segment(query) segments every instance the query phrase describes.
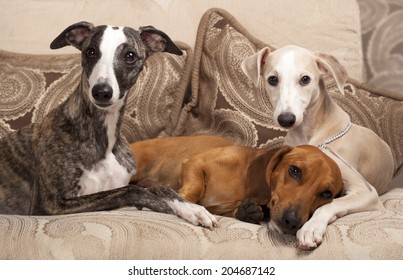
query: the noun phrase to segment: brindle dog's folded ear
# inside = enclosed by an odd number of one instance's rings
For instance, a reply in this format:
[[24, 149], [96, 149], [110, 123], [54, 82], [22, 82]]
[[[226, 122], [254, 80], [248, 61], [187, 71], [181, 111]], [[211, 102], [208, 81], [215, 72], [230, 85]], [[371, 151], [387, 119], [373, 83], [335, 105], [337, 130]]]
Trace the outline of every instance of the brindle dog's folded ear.
[[85, 21], [81, 21], [72, 25], [68, 27], [58, 36], [54, 39], [50, 45], [50, 49], [58, 49], [66, 46], [71, 45], [75, 47], [80, 50], [82, 49], [82, 45], [84, 41], [90, 32], [94, 28], [93, 24]]
[[145, 26], [139, 28], [141, 37], [144, 43], [152, 53], [155, 52], [166, 52], [178, 55], [182, 55], [183, 53], [174, 43], [170, 38], [170, 37], [163, 32], [157, 29], [152, 26]]

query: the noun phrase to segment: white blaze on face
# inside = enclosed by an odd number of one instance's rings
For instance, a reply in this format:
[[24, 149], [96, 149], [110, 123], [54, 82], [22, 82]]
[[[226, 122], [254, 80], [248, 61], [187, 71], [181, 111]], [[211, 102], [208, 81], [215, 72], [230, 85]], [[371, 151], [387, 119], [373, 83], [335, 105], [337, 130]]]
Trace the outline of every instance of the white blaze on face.
[[[116, 78], [114, 70], [115, 64], [116, 51], [119, 46], [127, 41], [127, 40], [122, 27], [114, 27], [108, 26], [105, 30], [100, 44], [100, 48], [101, 56], [99, 60], [95, 66], [89, 78], [90, 94], [90, 98], [93, 103], [96, 104], [95, 100], [93, 98], [91, 93], [93, 88], [96, 84], [105, 83], [109, 84], [113, 90], [113, 95], [111, 101], [114, 105], [119, 99], [120, 91], [118, 82]], [[119, 105], [123, 105], [123, 103]]]
[[127, 185], [133, 173], [129, 173], [127, 169], [119, 163], [112, 151], [116, 141], [116, 128], [118, 119], [120, 115], [120, 109], [124, 103], [124, 98], [119, 99], [120, 93], [119, 84], [116, 78], [114, 69], [119, 66], [117, 60], [116, 52], [119, 46], [127, 41], [126, 37], [121, 27], [117, 28], [108, 26], [104, 31], [99, 48], [101, 56], [94, 67], [89, 78], [89, 96], [93, 104], [97, 104], [92, 95], [92, 90], [95, 85], [106, 83], [113, 89], [113, 95], [111, 99], [111, 105], [103, 109], [106, 111], [104, 125], [107, 129], [108, 145], [105, 155], [105, 158], [100, 161], [90, 169], [83, 169], [83, 173], [79, 181], [81, 188], [79, 195], [86, 195], [98, 192], [122, 187]]

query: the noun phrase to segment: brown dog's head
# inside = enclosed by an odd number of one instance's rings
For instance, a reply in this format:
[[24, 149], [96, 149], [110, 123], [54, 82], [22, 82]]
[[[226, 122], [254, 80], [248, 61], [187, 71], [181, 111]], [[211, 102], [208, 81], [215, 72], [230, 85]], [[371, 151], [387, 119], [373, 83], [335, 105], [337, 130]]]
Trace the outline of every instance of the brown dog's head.
[[266, 170], [266, 181], [270, 184], [271, 199], [267, 205], [270, 209], [270, 214], [271, 218], [269, 227], [283, 233], [295, 234], [298, 229], [306, 222], [317, 208], [332, 201], [336, 197], [342, 194], [343, 188], [343, 183], [341, 173], [337, 164], [329, 157], [319, 149], [310, 145], [295, 146], [297, 147], [285, 146], [278, 150], [269, 163]]

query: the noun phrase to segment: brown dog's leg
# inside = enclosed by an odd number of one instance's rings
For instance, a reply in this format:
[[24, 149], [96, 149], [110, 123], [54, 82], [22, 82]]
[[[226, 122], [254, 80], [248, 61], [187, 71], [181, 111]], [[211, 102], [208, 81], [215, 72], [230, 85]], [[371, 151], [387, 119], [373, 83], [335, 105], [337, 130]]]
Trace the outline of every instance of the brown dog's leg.
[[245, 199], [239, 206], [236, 212], [235, 217], [237, 219], [241, 221], [242, 221], [255, 224], [259, 224], [262, 219], [263, 219], [264, 215], [261, 206], [254, 202], [248, 199]]
[[205, 191], [205, 184], [203, 172], [203, 161], [199, 160], [191, 159], [183, 164], [181, 175], [182, 187], [177, 191], [180, 195], [189, 201], [193, 203], [197, 203], [203, 196]]

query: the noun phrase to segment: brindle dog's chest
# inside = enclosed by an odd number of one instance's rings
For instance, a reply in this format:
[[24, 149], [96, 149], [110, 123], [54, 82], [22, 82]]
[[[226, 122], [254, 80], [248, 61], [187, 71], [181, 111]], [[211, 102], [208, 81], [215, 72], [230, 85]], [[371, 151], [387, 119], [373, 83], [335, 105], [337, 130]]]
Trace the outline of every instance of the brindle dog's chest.
[[130, 179], [134, 172], [129, 173], [126, 168], [121, 165], [117, 160], [113, 153], [108, 153], [105, 158], [98, 163], [91, 169], [84, 169], [81, 177], [79, 181], [80, 191], [79, 189], [78, 195], [86, 195], [102, 191], [113, 189], [125, 186], [128, 184]]

